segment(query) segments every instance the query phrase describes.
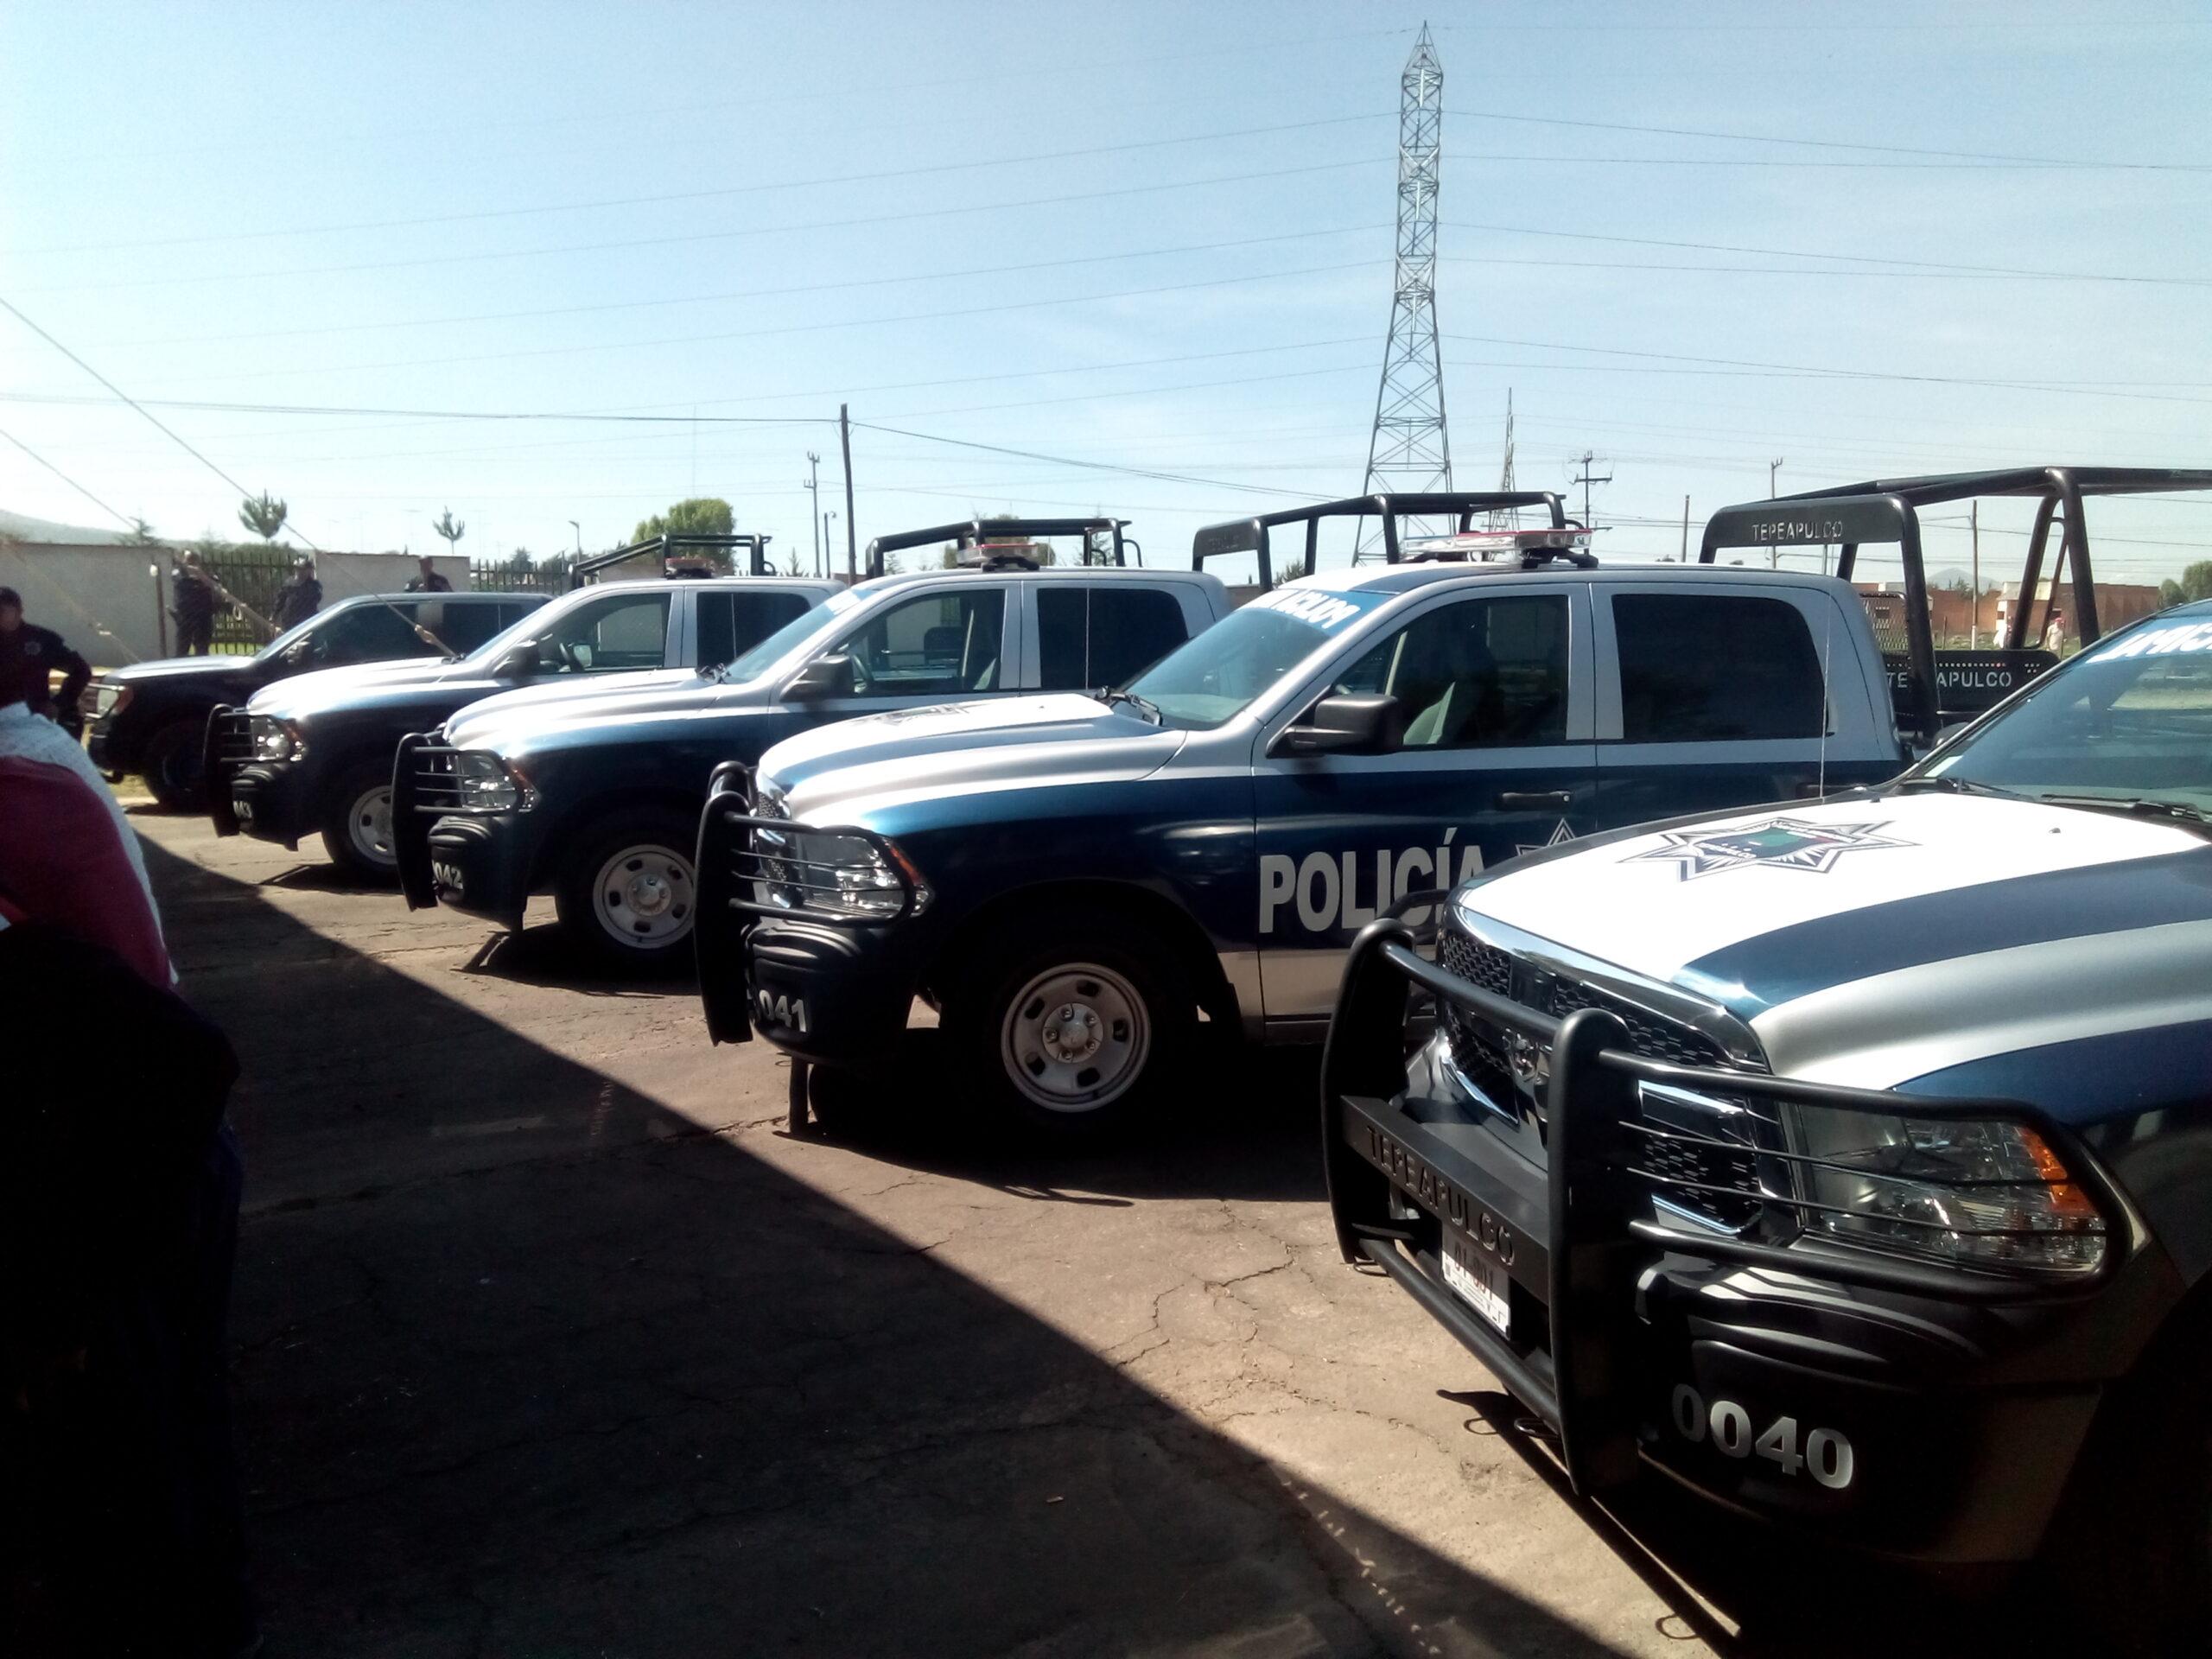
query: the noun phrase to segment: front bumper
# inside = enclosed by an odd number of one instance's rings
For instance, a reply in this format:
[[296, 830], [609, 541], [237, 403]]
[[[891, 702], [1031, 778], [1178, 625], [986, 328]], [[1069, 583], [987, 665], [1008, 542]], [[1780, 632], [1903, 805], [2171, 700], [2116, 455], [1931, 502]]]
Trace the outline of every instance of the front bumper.
[[[699, 905], [695, 941], [702, 998], [710, 1036], [715, 1043], [749, 1041], [755, 1028], [777, 1046], [811, 1063], [862, 1069], [889, 1061], [918, 987], [922, 946], [913, 925], [923, 897], [902, 870], [900, 908], [893, 914], [863, 918], [810, 907], [791, 907], [767, 901], [762, 855], [754, 850], [753, 831], [807, 832], [808, 825], [754, 815], [749, 770], [739, 763], [724, 763], [713, 772], [696, 853]], [[879, 842], [869, 831], [839, 825], [836, 836]]]
[[394, 849], [404, 893], [410, 909], [426, 909], [442, 905], [492, 919], [511, 929], [520, 929], [531, 893], [537, 836], [537, 814], [517, 812], [478, 815], [448, 810], [457, 798], [451, 762], [456, 752], [442, 745], [434, 734], [411, 734], [401, 739], [395, 751], [392, 819]]
[[220, 783], [228, 810], [239, 833], [296, 849], [300, 839], [318, 829], [312, 801], [312, 783], [304, 767], [296, 764], [257, 763], [228, 771]]
[[[2177, 1292], [2170, 1265], [2132, 1230], [2125, 1205], [2065, 1129], [2014, 1103], [1911, 1099], [1641, 1058], [1618, 1017], [1592, 1007], [1557, 1020], [1482, 991], [1419, 957], [1402, 924], [1382, 920], [1363, 932], [1350, 957], [1323, 1071], [1325, 1152], [1332, 1215], [1344, 1259], [1382, 1268], [1551, 1430], [1574, 1489], [1600, 1491], [1652, 1466], [1726, 1508], [1876, 1554], [1933, 1563], [2021, 1560], [2037, 1548], [2101, 1395]], [[2029, 1116], [2093, 1198], [2108, 1228], [2106, 1265], [2089, 1282], [2064, 1287], [1798, 1240], [1783, 1246], [1669, 1219], [1654, 1205], [1637, 1091], [1645, 1083], [1915, 1116]], [[1404, 1035], [1410, 983], [1550, 1049], [1541, 1167], [1455, 1088], [1431, 1045], [1408, 1066]]]

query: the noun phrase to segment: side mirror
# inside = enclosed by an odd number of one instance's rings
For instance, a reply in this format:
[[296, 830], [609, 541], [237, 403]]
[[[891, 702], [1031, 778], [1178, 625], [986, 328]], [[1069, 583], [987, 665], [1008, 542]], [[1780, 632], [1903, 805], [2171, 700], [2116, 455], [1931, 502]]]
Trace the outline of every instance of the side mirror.
[[1271, 753], [1294, 755], [1333, 753], [1372, 754], [1393, 753], [1402, 747], [1408, 720], [1403, 702], [1393, 696], [1376, 694], [1344, 694], [1325, 696], [1309, 709], [1304, 720], [1284, 728], [1272, 747]]
[[1943, 726], [1936, 733], [1929, 749], [1941, 748], [1949, 742], [1970, 724], [1970, 721], [1958, 721]]
[[789, 702], [804, 702], [853, 695], [855, 685], [853, 663], [849, 656], [835, 652], [809, 660], [783, 690], [783, 699]]
[[503, 655], [495, 666], [495, 677], [525, 679], [534, 677], [539, 666], [538, 645], [537, 641], [524, 641], [511, 646]]

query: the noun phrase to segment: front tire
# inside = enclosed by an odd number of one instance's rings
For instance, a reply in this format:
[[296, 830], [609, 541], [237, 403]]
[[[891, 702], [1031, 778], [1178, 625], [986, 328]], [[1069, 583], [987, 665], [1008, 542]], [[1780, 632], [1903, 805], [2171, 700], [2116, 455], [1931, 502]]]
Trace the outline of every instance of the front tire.
[[602, 968], [625, 976], [663, 972], [688, 961], [697, 896], [693, 849], [696, 825], [674, 810], [650, 810], [610, 817], [580, 836], [556, 884], [556, 907], [563, 930]]
[[1183, 965], [1159, 938], [1106, 912], [1085, 911], [1025, 925], [1012, 938], [994, 938], [969, 957], [968, 984], [942, 989], [944, 1026], [960, 1072], [996, 1109], [1054, 1139], [1090, 1139], [1120, 1131], [1153, 1111], [1190, 1050], [1195, 1027], [1193, 993]]
[[365, 885], [389, 886], [397, 880], [397, 865], [393, 839], [391, 779], [389, 767], [365, 762], [346, 769], [327, 796], [321, 834], [326, 849], [333, 862], [353, 880]]
[[171, 812], [195, 812], [204, 810], [206, 803], [203, 775], [205, 722], [181, 718], [158, 729], [144, 746], [139, 766], [149, 792], [162, 810]]

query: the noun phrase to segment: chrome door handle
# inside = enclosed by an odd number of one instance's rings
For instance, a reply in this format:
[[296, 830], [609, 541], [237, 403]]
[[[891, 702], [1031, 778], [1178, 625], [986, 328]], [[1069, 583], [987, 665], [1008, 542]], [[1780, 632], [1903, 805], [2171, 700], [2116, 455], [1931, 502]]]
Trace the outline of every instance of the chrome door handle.
[[1495, 805], [1503, 810], [1556, 810], [1563, 811], [1570, 808], [1573, 803], [1572, 791], [1563, 790], [1552, 791], [1503, 791], [1495, 797]]

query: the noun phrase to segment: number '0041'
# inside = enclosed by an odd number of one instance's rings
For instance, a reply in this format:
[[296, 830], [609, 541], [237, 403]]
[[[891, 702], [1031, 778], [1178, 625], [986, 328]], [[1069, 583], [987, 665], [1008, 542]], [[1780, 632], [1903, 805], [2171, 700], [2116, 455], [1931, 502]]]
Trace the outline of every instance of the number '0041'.
[[1836, 1430], [1815, 1427], [1803, 1436], [1801, 1448], [1799, 1423], [1794, 1416], [1783, 1415], [1755, 1437], [1751, 1414], [1737, 1402], [1718, 1398], [1708, 1404], [1695, 1389], [1686, 1384], [1675, 1386], [1671, 1397], [1671, 1414], [1675, 1429], [1693, 1445], [1709, 1440], [1722, 1455], [1738, 1459], [1757, 1456], [1775, 1463], [1784, 1475], [1796, 1477], [1802, 1470], [1823, 1487], [1840, 1491], [1851, 1485], [1855, 1474], [1855, 1456], [1849, 1439]]

